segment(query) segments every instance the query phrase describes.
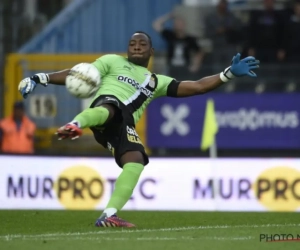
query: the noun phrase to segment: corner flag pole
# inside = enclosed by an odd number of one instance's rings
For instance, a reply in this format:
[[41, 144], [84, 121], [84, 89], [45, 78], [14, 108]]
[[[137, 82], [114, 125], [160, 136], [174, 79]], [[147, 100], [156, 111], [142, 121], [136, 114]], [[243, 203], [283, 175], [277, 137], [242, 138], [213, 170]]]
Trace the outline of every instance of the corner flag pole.
[[216, 142], [213, 142], [211, 146], [209, 148], [209, 154], [210, 158], [214, 158], [213, 159], [217, 158], [217, 147]]
[[213, 191], [215, 202], [215, 209], [217, 210], [219, 206], [219, 199], [218, 176], [217, 169], [215, 169], [215, 160], [217, 157], [217, 149], [216, 138], [215, 138], [218, 131], [218, 126], [215, 114], [214, 105], [214, 103], [212, 99], [208, 99], [207, 102], [205, 112], [203, 127], [201, 142], [201, 150], [203, 151], [209, 149], [209, 154], [211, 161], [211, 170], [213, 181]]

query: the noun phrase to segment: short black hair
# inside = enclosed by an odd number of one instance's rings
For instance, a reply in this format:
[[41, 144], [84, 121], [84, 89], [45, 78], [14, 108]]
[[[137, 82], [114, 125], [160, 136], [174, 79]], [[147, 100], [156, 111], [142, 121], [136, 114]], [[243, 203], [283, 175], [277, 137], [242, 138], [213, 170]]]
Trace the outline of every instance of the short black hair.
[[152, 46], [152, 40], [151, 36], [147, 33], [143, 31], [137, 31], [132, 34], [134, 34], [138, 33], [146, 35], [149, 41], [151, 48]]

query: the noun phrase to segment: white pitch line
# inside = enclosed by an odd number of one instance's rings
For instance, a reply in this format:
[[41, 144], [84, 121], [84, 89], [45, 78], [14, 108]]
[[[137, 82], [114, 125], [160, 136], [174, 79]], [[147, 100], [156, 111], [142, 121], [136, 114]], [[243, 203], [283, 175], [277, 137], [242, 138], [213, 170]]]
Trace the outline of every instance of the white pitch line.
[[[124, 238], [125, 237], [120, 238], [108, 237], [78, 237], [66, 238], [61, 236], [61, 237], [42, 238], [44, 239], [42, 240], [51, 241], [55, 241], [62, 240], [66, 241], [70, 240], [75, 241], [77, 240], [82, 241], [82, 240], [87, 241], [136, 241], [198, 241], [208, 240], [219, 241], [243, 241], [255, 239], [255, 237], [248, 236], [246, 237], [235, 236], [227, 237], [196, 237], [198, 238], [192, 237], [176, 237], [178, 238], [172, 237], [144, 237], [134, 238], [130, 237]], [[40, 238], [22, 238], [22, 240], [29, 241], [39, 241], [42, 239]], [[6, 241], [10, 241], [13, 239], [9, 239]]]
[[238, 236], [236, 237], [207, 237], [204, 239], [215, 240], [221, 241], [224, 240], [232, 240], [237, 241], [250, 240], [255, 238], [256, 237], [248, 236], [242, 237]]
[[90, 235], [100, 235], [115, 234], [140, 233], [163, 232], [183, 231], [198, 230], [222, 229], [246, 228], [265, 228], [288, 227], [299, 227], [300, 224], [270, 224], [254, 225], [250, 225], [244, 224], [246, 225], [216, 225], [204, 226], [182, 227], [154, 229], [128, 229], [130, 230], [125, 229], [114, 231], [114, 229], [110, 229], [106, 231], [103, 230], [99, 231], [82, 232], [70, 233], [36, 234], [31, 234], [25, 235], [27, 234], [4, 235], [0, 236], [0, 240], [10, 240], [19, 238], [22, 239], [35, 238], [68, 237]]

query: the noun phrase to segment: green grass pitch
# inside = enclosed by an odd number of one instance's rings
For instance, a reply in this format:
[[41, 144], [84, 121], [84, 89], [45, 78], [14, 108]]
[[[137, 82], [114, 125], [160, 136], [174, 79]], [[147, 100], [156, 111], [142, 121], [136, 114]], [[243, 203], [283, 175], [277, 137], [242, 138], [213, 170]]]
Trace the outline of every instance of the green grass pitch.
[[110, 249], [115, 250], [135, 250], [139, 249], [148, 250], [180, 250], [206, 249], [227, 250], [289, 249], [300, 249], [300, 241], [278, 242], [270, 242], [260, 241], [260, 234], [287, 234], [300, 235], [300, 213], [273, 213], [211, 212], [171, 212], [127, 211], [121, 212], [119, 216], [137, 225], [136, 229], [121, 229], [117, 228], [107, 229], [94, 227], [94, 221], [100, 215], [100, 211], [13, 211], [1, 210], [0, 215], [0, 250], [35, 250], [54, 249], [73, 250], [77, 249], [92, 250]]

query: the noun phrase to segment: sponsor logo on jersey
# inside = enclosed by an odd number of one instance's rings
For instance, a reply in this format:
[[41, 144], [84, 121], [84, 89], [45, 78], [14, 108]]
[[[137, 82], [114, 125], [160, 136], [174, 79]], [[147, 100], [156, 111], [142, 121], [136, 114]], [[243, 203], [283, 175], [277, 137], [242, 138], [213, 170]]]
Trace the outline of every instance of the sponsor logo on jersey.
[[136, 89], [140, 91], [145, 94], [148, 98], [152, 98], [153, 96], [153, 92], [144, 87], [140, 86], [140, 83], [136, 82], [135, 80], [128, 77], [120, 76], [118, 76], [118, 81], [129, 84], [135, 88]]

